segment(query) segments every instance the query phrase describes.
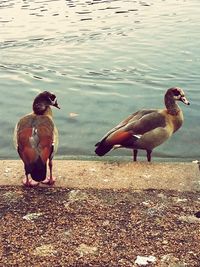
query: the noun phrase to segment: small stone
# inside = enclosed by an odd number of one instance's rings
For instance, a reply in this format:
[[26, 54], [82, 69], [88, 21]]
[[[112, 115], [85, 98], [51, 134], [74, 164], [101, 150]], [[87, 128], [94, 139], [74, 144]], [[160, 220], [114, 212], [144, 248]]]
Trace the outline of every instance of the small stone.
[[194, 160], [194, 161], [191, 162], [197, 164], [198, 164], [199, 161], [198, 160]]
[[185, 198], [183, 199], [178, 199], [177, 202], [185, 202], [189, 201]]
[[181, 222], [192, 223], [200, 223], [200, 222], [199, 218], [198, 218], [193, 215], [188, 215], [190, 216], [180, 216], [179, 219]]
[[90, 254], [96, 255], [98, 252], [98, 248], [94, 246], [93, 248], [93, 246], [89, 246], [85, 244], [82, 243], [82, 245], [81, 243], [77, 249], [78, 254], [79, 252], [80, 257], [84, 257], [82, 256]]
[[185, 202], [189, 201], [185, 198], [176, 198], [175, 201], [178, 203]]
[[58, 252], [54, 249], [53, 245], [49, 244], [46, 244], [42, 245], [38, 247], [37, 246], [33, 252], [34, 255], [37, 256], [51, 256], [57, 253]]
[[137, 256], [136, 261], [135, 259], [135, 264], [138, 264], [140, 266], [144, 266], [149, 264], [150, 263], [155, 263], [156, 261], [156, 257], [152, 256]]
[[23, 215], [23, 219], [24, 219], [28, 221], [33, 221], [43, 215], [43, 213], [30, 213], [28, 214], [24, 216]]
[[147, 207], [150, 207], [151, 205], [149, 202], [145, 201], [141, 203], [143, 204], [143, 205]]
[[105, 220], [102, 225], [104, 226], [108, 226], [110, 224], [109, 220]]

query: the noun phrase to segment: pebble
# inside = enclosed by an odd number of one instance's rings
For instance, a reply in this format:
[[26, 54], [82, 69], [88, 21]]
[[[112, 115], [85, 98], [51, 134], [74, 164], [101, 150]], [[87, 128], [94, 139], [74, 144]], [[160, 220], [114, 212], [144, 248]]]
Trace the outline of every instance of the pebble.
[[135, 259], [135, 264], [138, 264], [140, 266], [145, 266], [149, 264], [150, 263], [155, 263], [156, 261], [156, 257], [152, 256], [137, 256], [136, 261]]
[[180, 216], [179, 219], [180, 221], [190, 223], [200, 223], [200, 222], [199, 218], [196, 217], [192, 215], [188, 215], [190, 216]]
[[104, 226], [108, 226], [110, 224], [109, 220], [105, 220], [102, 225]]
[[24, 216], [23, 215], [23, 219], [24, 219], [28, 221], [33, 221], [43, 215], [43, 213], [30, 213], [28, 214]]
[[38, 247], [37, 246], [33, 252], [34, 255], [37, 256], [51, 256], [57, 253], [58, 252], [54, 249], [53, 245], [49, 244], [46, 244], [42, 245]]
[[177, 203], [182, 202], [187, 202], [188, 201], [185, 197], [184, 199], [178, 198], [177, 201]]
[[147, 201], [145, 201], [141, 203], [143, 204], [143, 205], [147, 207], [150, 207], [152, 205]]

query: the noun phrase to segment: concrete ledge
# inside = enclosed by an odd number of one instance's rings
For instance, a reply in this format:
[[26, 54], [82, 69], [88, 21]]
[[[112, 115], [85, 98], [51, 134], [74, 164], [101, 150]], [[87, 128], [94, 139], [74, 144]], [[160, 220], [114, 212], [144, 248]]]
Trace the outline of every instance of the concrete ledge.
[[[200, 173], [198, 164], [192, 163], [151, 163], [143, 162], [131, 163], [124, 162], [120, 163], [116, 162], [88, 161], [64, 160], [54, 160], [53, 172], [57, 179], [55, 186], [60, 187], [73, 188], [77, 188], [81, 189], [85, 188], [106, 189], [132, 189], [136, 190], [155, 189], [161, 189], [185, 191], [200, 191]], [[0, 163], [0, 185], [21, 185], [22, 178], [24, 177], [23, 163], [19, 160], [2, 160]]]

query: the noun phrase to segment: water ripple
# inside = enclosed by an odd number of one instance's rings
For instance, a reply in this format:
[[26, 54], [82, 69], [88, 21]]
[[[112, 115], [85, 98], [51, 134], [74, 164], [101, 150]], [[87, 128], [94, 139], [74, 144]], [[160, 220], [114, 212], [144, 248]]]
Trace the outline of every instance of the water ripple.
[[[37, 93], [46, 90], [54, 91], [58, 98], [62, 111], [54, 110], [55, 119], [60, 130], [60, 145], [59, 156], [83, 154], [86, 156], [94, 154], [94, 143], [108, 130], [131, 113], [141, 108], [163, 107], [163, 96], [166, 89], [172, 86], [182, 86], [191, 102], [191, 107], [181, 106], [185, 116], [184, 127], [170, 141], [156, 150], [157, 157], [196, 158], [199, 154], [199, 127], [197, 122], [199, 115], [199, 79], [200, 59], [199, 54], [200, 38], [198, 34], [200, 19], [198, 11], [199, 3], [195, 0], [164, 1], [160, 0], [139, 1], [105, 0], [72, 1], [68, 0], [31, 0], [23, 1], [5, 0], [0, 2], [0, 26], [2, 30], [0, 41], [1, 56], [0, 70], [1, 76], [0, 91], [5, 97], [0, 100], [1, 109], [4, 115], [0, 120], [2, 127], [3, 138], [0, 142], [1, 148], [0, 157], [17, 157], [12, 147], [12, 130], [19, 117], [31, 111], [32, 105], [31, 101]], [[115, 151], [115, 155], [130, 155], [130, 152]], [[71, 118], [68, 114], [78, 114], [77, 118]]]

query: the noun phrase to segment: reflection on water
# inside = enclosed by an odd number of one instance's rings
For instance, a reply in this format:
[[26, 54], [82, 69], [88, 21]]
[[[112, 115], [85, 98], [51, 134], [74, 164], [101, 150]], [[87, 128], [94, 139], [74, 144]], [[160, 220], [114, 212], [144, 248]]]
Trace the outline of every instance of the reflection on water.
[[[62, 110], [54, 110], [54, 116], [60, 132], [60, 143], [58, 156], [94, 156], [94, 144], [105, 132], [131, 113], [141, 108], [159, 108], [163, 106], [163, 96], [166, 89], [172, 86], [179, 86], [184, 89], [191, 103], [191, 107], [182, 106], [185, 116], [185, 122], [181, 130], [174, 135], [172, 139], [155, 150], [155, 155], [159, 158], [171, 159], [178, 158], [184, 160], [199, 158], [200, 129], [199, 118], [200, 96], [198, 92], [200, 63], [199, 58], [200, 37], [198, 33], [200, 20], [198, 10], [200, 2], [196, 0], [164, 0], [128, 1], [117, 0], [113, 1], [95, 0], [82, 1], [78, 0], [5, 0], [0, 2], [0, 25], [1, 29], [0, 44], [0, 85], [1, 125], [0, 158], [17, 157], [16, 153], [12, 145], [12, 132], [17, 119], [31, 110], [32, 101], [36, 94], [42, 90], [51, 90], [56, 93]], [[112, 153], [112, 156], [130, 155], [130, 151], [119, 150]]]

